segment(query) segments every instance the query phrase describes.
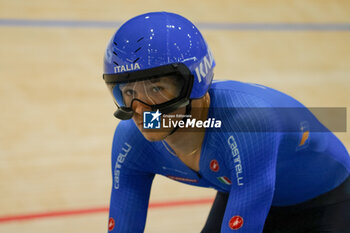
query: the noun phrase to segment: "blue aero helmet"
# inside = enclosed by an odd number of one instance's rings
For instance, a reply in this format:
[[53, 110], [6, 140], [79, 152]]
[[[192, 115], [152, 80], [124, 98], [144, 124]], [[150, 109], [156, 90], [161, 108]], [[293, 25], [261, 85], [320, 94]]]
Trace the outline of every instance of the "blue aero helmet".
[[[191, 100], [203, 97], [210, 87], [213, 77], [213, 70], [216, 65], [208, 45], [202, 35], [195, 25], [185, 18], [177, 14], [165, 12], [151, 12], [134, 17], [123, 24], [112, 37], [107, 47], [104, 58], [104, 72], [103, 77], [111, 93], [118, 108], [114, 115], [121, 120], [131, 119], [134, 113], [132, 108], [135, 101], [139, 101], [154, 111], [158, 109], [163, 113], [170, 113], [181, 107], [190, 106]], [[170, 88], [170, 84], [175, 85], [176, 91], [165, 89]], [[161, 87], [157, 86], [163, 76], [167, 78], [162, 81]], [[141, 98], [142, 94], [148, 98]]]

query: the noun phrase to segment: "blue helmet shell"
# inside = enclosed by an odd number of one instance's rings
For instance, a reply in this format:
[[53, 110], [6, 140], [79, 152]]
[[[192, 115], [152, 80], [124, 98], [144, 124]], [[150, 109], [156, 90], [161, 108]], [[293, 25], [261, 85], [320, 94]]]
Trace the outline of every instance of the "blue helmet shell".
[[185, 18], [177, 14], [165, 12], [153, 12], [137, 16], [127, 21], [118, 29], [111, 39], [106, 50], [104, 60], [104, 74], [116, 74], [149, 69], [169, 64], [180, 63], [184, 64], [189, 70], [194, 77], [193, 86], [190, 95], [190, 99], [201, 98], [208, 90], [213, 78], [213, 69], [215, 66], [215, 61], [207, 44], [200, 32], [195, 25]]

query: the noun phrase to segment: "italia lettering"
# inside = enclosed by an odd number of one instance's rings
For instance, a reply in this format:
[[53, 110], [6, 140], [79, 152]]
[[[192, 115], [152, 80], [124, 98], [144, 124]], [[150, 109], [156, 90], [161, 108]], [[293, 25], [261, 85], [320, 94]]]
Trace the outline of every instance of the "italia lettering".
[[136, 70], [140, 69], [139, 63], [135, 63], [135, 64], [124, 65], [120, 66], [115, 66], [114, 68], [114, 72], [117, 73], [123, 72]]
[[214, 60], [212, 55], [210, 51], [208, 51], [208, 55], [204, 57], [202, 61], [200, 63], [195, 69], [196, 74], [199, 84], [202, 80], [202, 78], [205, 78], [211, 68], [212, 68]]
[[119, 185], [120, 169], [122, 168], [122, 164], [124, 163], [126, 157], [132, 148], [127, 142], [125, 142], [123, 147], [122, 148], [122, 152], [120, 152], [117, 158], [117, 161], [115, 165], [114, 172], [114, 187], [115, 189], [119, 189]]
[[230, 136], [227, 141], [229, 146], [230, 146], [232, 157], [233, 155], [234, 161], [235, 169], [237, 181], [237, 185], [240, 186], [244, 185], [242, 173], [243, 173], [243, 168], [241, 162], [240, 153], [238, 149], [237, 144], [233, 136]]

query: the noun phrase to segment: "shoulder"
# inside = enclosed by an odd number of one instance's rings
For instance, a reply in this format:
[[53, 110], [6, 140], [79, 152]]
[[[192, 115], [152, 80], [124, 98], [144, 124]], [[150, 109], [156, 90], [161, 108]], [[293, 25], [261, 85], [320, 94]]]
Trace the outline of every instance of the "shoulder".
[[235, 81], [214, 81], [209, 91], [211, 99], [211, 107], [216, 116], [226, 119], [229, 123], [230, 128], [240, 129], [246, 132], [255, 132], [267, 130], [271, 132], [281, 131], [290, 131], [290, 127], [294, 130], [299, 127], [303, 118], [307, 119], [311, 122], [318, 122], [311, 119], [312, 115], [304, 105], [292, 97], [279, 91], [262, 85]]
[[130, 144], [134, 144], [140, 141], [146, 141], [143, 136], [139, 131], [132, 120], [128, 120], [124, 120], [120, 121], [116, 128], [113, 139], [113, 146], [115, 146], [119, 144], [124, 144], [122, 143], [126, 142]]
[[265, 97], [270, 91], [264, 87], [236, 81], [215, 81], [209, 90], [209, 94], [211, 98], [211, 103], [213, 103], [213, 106], [220, 107], [267, 107], [269, 106], [268, 102]]
[[214, 101], [217, 100], [216, 104], [222, 105], [222, 102], [227, 102], [227, 104], [233, 107], [304, 107], [301, 103], [292, 97], [287, 94], [266, 86], [260, 84], [250, 83], [228, 80], [215, 80], [210, 88], [209, 93]]
[[119, 162], [123, 161], [125, 167], [133, 168], [142, 167], [141, 165], [143, 160], [152, 153], [153, 148], [150, 142], [145, 139], [132, 120], [122, 120], [118, 125], [115, 131], [113, 139], [112, 152], [112, 164], [115, 164], [118, 160]]
[[223, 125], [225, 131], [246, 132], [255, 132], [263, 130], [270, 127], [277, 124], [274, 119], [273, 103], [269, 102], [264, 96], [269, 95], [264, 92], [272, 92], [266, 87], [234, 81], [218, 81], [214, 83], [209, 91], [210, 99], [210, 112], [214, 118], [222, 120]]
[[214, 118], [221, 121], [221, 128], [212, 130], [218, 133], [224, 135], [230, 145], [236, 142], [241, 151], [249, 157], [260, 156], [262, 151], [266, 149], [274, 150], [278, 144], [280, 139], [280, 135], [279, 131], [280, 125], [280, 119], [273, 106], [265, 97], [266, 93], [258, 93], [262, 88], [262, 92], [273, 92], [266, 88], [233, 81], [215, 82], [210, 93], [211, 98], [210, 117]]

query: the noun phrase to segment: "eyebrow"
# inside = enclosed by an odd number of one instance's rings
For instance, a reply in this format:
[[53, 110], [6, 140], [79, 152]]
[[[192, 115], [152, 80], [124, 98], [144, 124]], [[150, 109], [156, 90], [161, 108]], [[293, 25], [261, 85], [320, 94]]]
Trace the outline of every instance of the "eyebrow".
[[154, 79], [150, 79], [151, 84], [152, 83], [156, 83], [160, 82], [160, 78], [156, 78]]

